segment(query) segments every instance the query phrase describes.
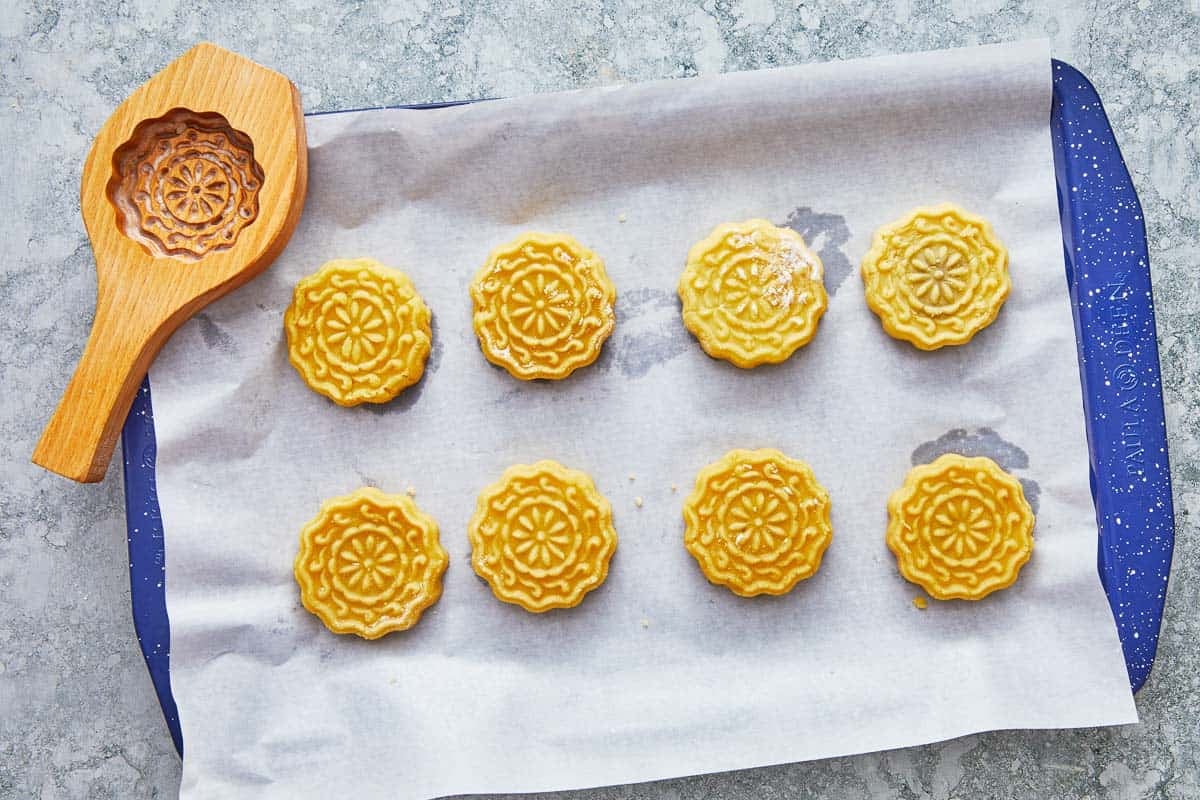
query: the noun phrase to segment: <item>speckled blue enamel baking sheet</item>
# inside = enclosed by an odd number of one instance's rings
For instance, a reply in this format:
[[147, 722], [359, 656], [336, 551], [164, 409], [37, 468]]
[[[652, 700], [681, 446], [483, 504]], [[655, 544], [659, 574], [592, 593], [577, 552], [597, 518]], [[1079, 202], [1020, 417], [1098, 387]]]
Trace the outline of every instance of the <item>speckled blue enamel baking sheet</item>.
[[[1099, 574], [1115, 617], [1133, 690], [1137, 691], [1146, 680], [1154, 660], [1173, 549], [1174, 523], [1150, 274], [1141, 207], [1096, 90], [1079, 70], [1054, 60], [1051, 123], [1068, 289], [1073, 302], [1090, 458], [1091, 484], [1097, 512]], [[147, 379], [135, 399], [122, 433], [133, 614], [139, 641], [176, 747], [182, 753], [182, 739], [169, 676], [170, 632], [164, 593], [165, 574], [164, 537], [155, 484], [156, 450], [150, 387]]]

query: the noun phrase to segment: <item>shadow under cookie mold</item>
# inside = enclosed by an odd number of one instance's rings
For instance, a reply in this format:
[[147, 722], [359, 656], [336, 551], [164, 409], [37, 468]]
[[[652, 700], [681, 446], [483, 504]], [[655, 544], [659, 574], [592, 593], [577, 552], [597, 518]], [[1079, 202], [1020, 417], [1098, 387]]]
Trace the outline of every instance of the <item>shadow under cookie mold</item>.
[[179, 106], [156, 118], [144, 120], [136, 126], [129, 139], [114, 151], [111, 176], [106, 187], [106, 196], [116, 212], [117, 226], [126, 236], [146, 249], [153, 256], [192, 260], [232, 247], [241, 231], [255, 222], [259, 213], [259, 194], [266, 176], [254, 156], [254, 144], [247, 134], [234, 128], [223, 115], [215, 112], [197, 112]]

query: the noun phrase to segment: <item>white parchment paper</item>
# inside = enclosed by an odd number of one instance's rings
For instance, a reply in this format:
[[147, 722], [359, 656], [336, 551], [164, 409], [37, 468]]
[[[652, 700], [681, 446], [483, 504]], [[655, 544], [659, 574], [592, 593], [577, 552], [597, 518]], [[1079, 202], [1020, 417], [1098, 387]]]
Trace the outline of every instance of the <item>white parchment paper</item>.
[[[181, 328], [152, 368], [174, 688], [184, 734], [183, 798], [422, 798], [455, 792], [548, 790], [650, 779], [900, 747], [988, 729], [1108, 725], [1136, 720], [1117, 636], [1096, 572], [1096, 540], [1073, 330], [1065, 283], [1048, 126], [1052, 82], [1045, 43], [995, 46], [504, 100], [433, 111], [372, 111], [308, 118], [311, 172], [306, 212], [287, 251], [269, 271]], [[324, 499], [367, 484], [398, 493], [413, 485], [419, 505], [438, 520], [451, 559], [442, 599], [413, 630], [374, 642], [332, 635], [301, 607], [291, 571], [300, 529]], [[1015, 586], [978, 603], [936, 603], [919, 612], [884, 543], [885, 502], [912, 464], [954, 449], [991, 454], [1021, 477], [1037, 502], [1036, 552]], [[699, 469], [731, 448], [766, 446], [807, 460], [833, 497], [834, 540], [819, 573], [785, 597], [744, 599], [707, 583], [682, 545], [681, 504]], [[619, 545], [607, 582], [576, 608], [537, 616], [498, 602], [471, 570], [465, 528], [479, 491], [510, 464], [543, 458], [588, 471], [613, 504]], [[287, 362], [282, 317], [294, 283], [332, 257], [371, 256], [406, 270], [434, 312], [434, 348], [423, 382], [384, 407], [340, 408], [307, 389]], [[718, 223], [752, 217], [795, 225], [823, 256], [831, 302], [815, 339], [783, 365], [744, 371], [706, 357], [682, 327], [674, 288], [689, 247]], [[492, 246], [528, 229], [570, 232], [601, 255], [618, 290], [617, 327], [599, 362], [562, 382], [522, 384], [483, 360], [471, 327], [467, 283]], [[998, 320], [967, 346], [926, 353], [889, 338], [865, 305], [857, 267], [875, 228], [917, 205], [953, 201], [987, 217], [1010, 250], [1013, 291]]]

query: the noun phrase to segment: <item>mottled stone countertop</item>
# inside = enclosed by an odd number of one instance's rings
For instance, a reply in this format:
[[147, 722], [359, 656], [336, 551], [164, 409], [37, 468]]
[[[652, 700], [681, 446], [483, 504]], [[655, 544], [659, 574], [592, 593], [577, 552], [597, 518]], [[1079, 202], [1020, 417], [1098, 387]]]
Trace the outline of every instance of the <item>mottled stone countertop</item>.
[[79, 216], [79, 173], [91, 138], [119, 100], [194, 42], [209, 39], [282, 71], [299, 84], [307, 111], [503, 95], [1048, 36], [1055, 54], [1088, 74], [1104, 100], [1145, 208], [1155, 290], [1178, 528], [1176, 553], [1157, 665], [1137, 701], [1142, 723], [1116, 729], [992, 733], [892, 752], [552, 796], [556, 798], [1029, 797], [1082, 798], [1200, 798], [1200, 397], [1200, 6], [1196, 0], [1044, 3], [1027, 0], [863, 0], [844, 4], [762, 0], [534, 2], [519, 10], [501, 0], [449, 0], [259, 3], [240, 15], [211, 0], [5, 0], [0, 11], [0, 183], [8, 211], [0, 226], [0, 544], [0, 799], [176, 797], [180, 769], [142, 660], [131, 623], [121, 472], [114, 467], [101, 485], [77, 486], [29, 465], [29, 453], [80, 352], [92, 315], [95, 287], [92, 257]]

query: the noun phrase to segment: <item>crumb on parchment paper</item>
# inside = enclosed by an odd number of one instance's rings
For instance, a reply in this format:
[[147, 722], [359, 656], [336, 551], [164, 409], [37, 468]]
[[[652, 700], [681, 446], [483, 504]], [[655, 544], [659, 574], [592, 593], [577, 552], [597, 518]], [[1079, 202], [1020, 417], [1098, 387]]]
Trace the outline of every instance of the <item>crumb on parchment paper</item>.
[[912, 599], [912, 603], [914, 607], [920, 610], [925, 610], [928, 605], [927, 600], [922, 596], [917, 596]]
[[641, 618], [640, 624], [643, 629], [647, 629], [650, 625], [650, 621], [646, 618]]
[[634, 502], [637, 507], [640, 508], [643, 506], [643, 499], [640, 495], [634, 498]]
[[409, 485], [406, 490], [406, 494], [412, 497], [416, 497], [416, 491], [415, 486]]

